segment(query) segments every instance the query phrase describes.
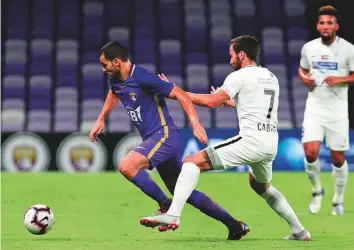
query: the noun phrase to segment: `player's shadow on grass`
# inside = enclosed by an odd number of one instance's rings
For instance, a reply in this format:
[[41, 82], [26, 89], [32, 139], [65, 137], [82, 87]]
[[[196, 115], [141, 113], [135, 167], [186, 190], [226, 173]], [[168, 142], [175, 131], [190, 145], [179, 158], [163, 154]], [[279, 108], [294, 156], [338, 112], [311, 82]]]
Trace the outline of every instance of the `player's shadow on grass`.
[[215, 243], [225, 243], [245, 241], [279, 241], [285, 241], [282, 239], [267, 238], [261, 237], [263, 238], [251, 237], [247, 237], [247, 235], [244, 239], [240, 240], [226, 240], [226, 238], [218, 237], [196, 236], [183, 236], [181, 235], [177, 237], [168, 237], [168, 239], [164, 238], [154, 239], [154, 241], [159, 241], [178, 242], [196, 242]]

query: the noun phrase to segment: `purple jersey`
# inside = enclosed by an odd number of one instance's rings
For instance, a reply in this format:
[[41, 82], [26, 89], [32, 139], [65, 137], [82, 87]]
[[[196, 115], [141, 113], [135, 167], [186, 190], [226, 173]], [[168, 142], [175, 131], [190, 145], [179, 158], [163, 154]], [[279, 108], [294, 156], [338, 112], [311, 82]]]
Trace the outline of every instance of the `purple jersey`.
[[141, 67], [132, 64], [129, 76], [125, 81], [117, 81], [112, 78], [109, 82], [110, 82], [112, 92], [117, 95], [125, 107], [129, 117], [138, 130], [141, 135], [143, 140], [145, 140], [155, 133], [162, 134], [165, 138], [169, 137], [169, 133], [173, 130], [178, 130], [170, 115], [164, 98], [169, 96], [174, 86], [174, 84], [166, 82], [158, 78], [158, 76]]

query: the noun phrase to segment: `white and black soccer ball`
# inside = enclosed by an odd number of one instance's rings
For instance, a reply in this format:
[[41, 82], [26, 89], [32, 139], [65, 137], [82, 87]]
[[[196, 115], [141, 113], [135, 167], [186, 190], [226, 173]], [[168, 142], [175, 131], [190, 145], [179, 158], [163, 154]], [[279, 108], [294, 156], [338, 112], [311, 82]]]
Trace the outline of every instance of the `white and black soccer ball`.
[[52, 211], [48, 206], [40, 204], [38, 204], [30, 207], [26, 212], [24, 216], [24, 223], [27, 230], [33, 234], [40, 235], [45, 234], [50, 231], [53, 226], [55, 222], [54, 217], [54, 215]]

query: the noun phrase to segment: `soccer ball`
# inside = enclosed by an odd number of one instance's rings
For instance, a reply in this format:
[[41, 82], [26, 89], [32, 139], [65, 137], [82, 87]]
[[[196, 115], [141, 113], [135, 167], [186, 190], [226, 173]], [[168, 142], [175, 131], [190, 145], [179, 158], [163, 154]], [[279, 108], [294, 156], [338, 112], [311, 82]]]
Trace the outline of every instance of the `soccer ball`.
[[54, 219], [54, 215], [52, 211], [48, 206], [40, 204], [38, 204], [30, 207], [26, 212], [24, 216], [24, 223], [27, 230], [33, 234], [40, 235], [45, 234], [50, 231], [50, 230], [53, 226], [55, 222]]

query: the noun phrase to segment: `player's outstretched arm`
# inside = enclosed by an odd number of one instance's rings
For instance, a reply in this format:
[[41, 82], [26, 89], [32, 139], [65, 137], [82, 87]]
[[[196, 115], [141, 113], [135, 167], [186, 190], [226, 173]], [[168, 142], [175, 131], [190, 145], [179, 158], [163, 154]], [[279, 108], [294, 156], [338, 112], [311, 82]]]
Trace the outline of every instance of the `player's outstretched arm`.
[[[187, 93], [189, 97], [195, 105], [211, 108], [213, 108], [221, 106], [225, 106], [236, 107], [234, 100], [230, 100], [229, 96], [228, 95], [225, 91], [216, 91], [212, 86], [212, 89], [211, 94], [196, 94], [189, 92], [184, 92]], [[169, 79], [163, 74], [158, 74], [159, 78], [164, 81], [169, 82]], [[169, 98], [173, 99], [177, 99], [173, 96], [169, 97]]]
[[[231, 99], [225, 102], [220, 106], [224, 107], [231, 107], [236, 108], [236, 103], [234, 99]], [[214, 94], [217, 90], [218, 92], [218, 87], [216, 90], [212, 85], [211, 87], [211, 94]]]
[[338, 84], [353, 84], [354, 82], [354, 73], [353, 73], [348, 76], [342, 76], [344, 77], [338, 76], [329, 76], [324, 79], [324, 80], [330, 87], [334, 86]]
[[299, 79], [309, 88], [313, 88], [315, 85], [315, 80], [311, 78], [311, 74], [310, 76], [309, 71], [300, 67], [299, 66], [298, 75]]
[[116, 106], [119, 101], [119, 98], [110, 90], [107, 95], [105, 102], [101, 111], [89, 135], [91, 141], [93, 141], [97, 140], [97, 137], [103, 132], [104, 128], [104, 121], [105, 119], [113, 108]]
[[194, 135], [201, 143], [206, 144], [208, 140], [205, 130], [201, 125], [197, 113], [193, 104], [187, 93], [177, 86], [174, 86], [169, 96], [169, 98], [173, 99], [177, 99], [184, 111], [187, 115], [193, 130]]

